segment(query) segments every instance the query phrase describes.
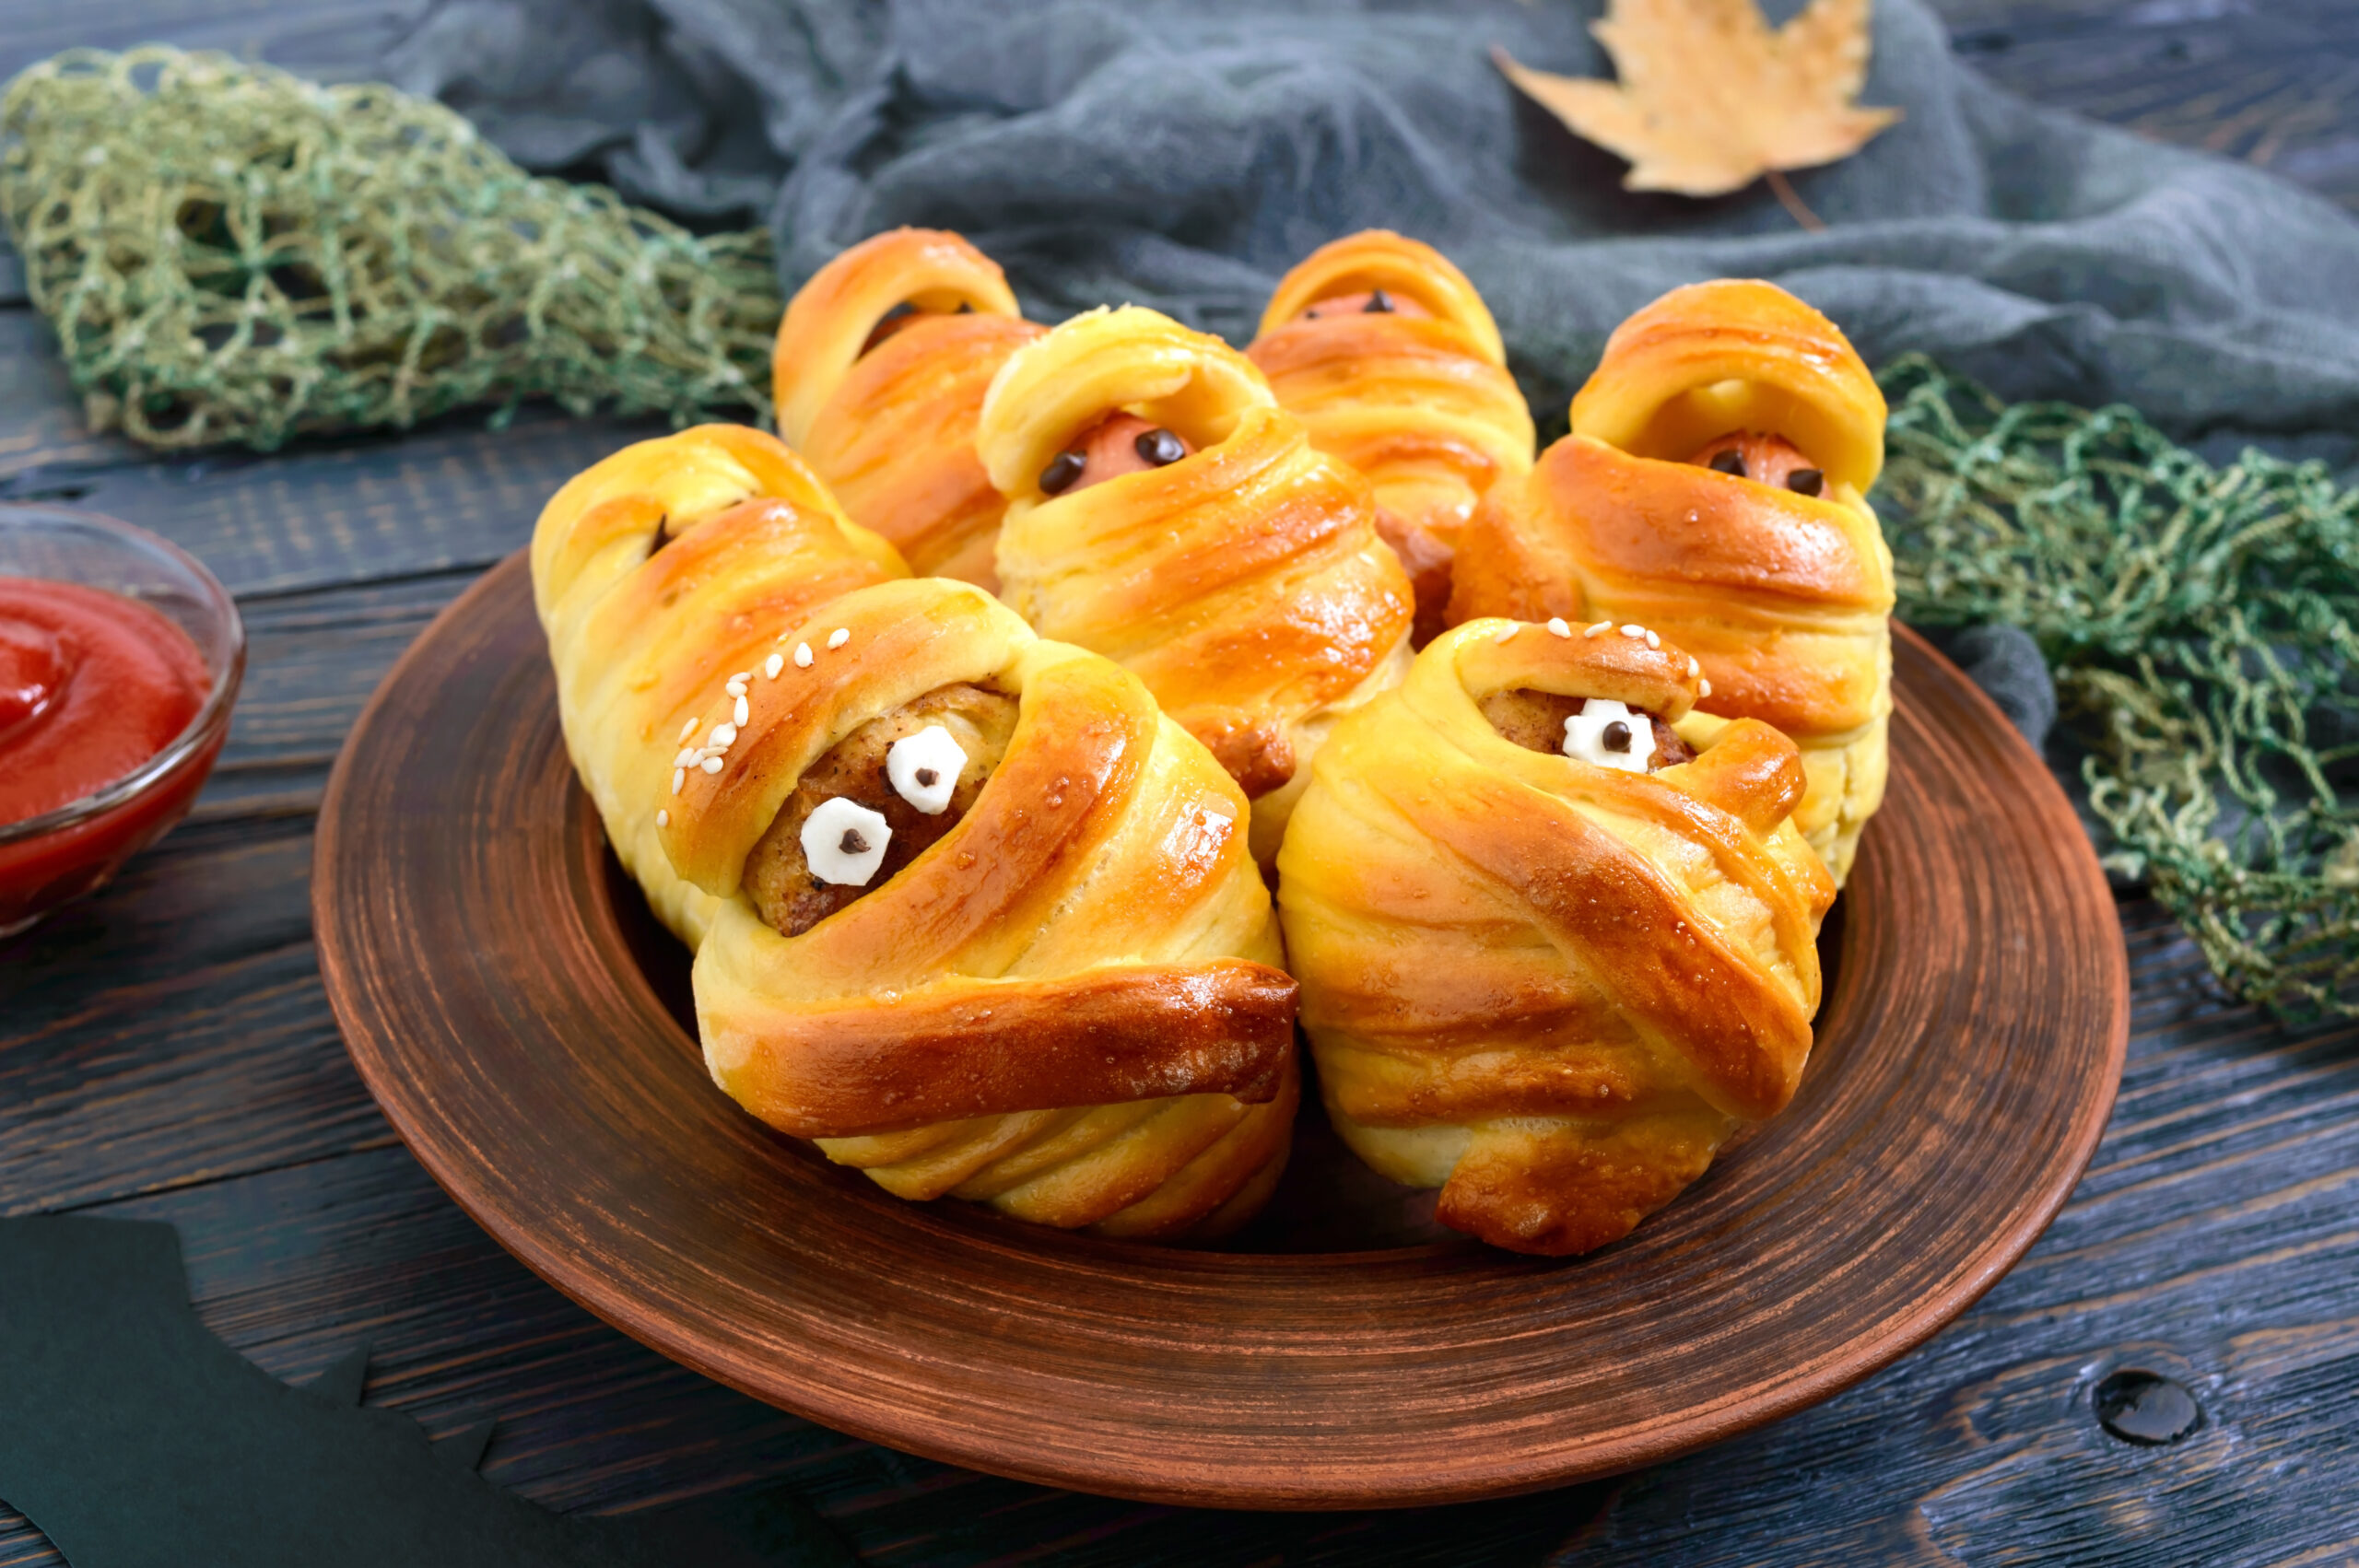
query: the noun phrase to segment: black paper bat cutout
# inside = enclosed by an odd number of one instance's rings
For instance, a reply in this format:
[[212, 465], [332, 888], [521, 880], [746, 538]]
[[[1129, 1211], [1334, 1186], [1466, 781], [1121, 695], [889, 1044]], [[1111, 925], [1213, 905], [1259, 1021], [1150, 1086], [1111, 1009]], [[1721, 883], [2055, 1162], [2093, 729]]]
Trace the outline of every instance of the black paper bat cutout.
[[618, 1519], [570, 1518], [536, 1506], [474, 1473], [492, 1430], [488, 1422], [435, 1443], [401, 1413], [358, 1406], [368, 1359], [364, 1346], [303, 1388], [279, 1383], [214, 1338], [188, 1305], [177, 1235], [169, 1224], [49, 1217], [0, 1221], [0, 1496], [29, 1517], [76, 1568], [851, 1568], [855, 1557], [812, 1511], [784, 1491]]

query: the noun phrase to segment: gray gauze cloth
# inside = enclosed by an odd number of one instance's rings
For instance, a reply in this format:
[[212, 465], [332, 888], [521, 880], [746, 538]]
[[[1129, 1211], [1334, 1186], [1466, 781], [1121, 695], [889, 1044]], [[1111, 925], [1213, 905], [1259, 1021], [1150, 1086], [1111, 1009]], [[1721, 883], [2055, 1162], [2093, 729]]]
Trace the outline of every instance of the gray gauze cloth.
[[[1004, 264], [1031, 314], [1047, 321], [1097, 303], [1141, 302], [1242, 342], [1283, 271], [1319, 243], [1364, 227], [1389, 227], [1437, 244], [1470, 275], [1493, 308], [1544, 429], [1555, 422], [1614, 323], [1672, 285], [1722, 275], [1770, 277], [1829, 313], [1873, 365], [1920, 349], [2011, 396], [2130, 403], [2180, 438], [2254, 434], [2348, 461], [2333, 435], [2359, 426], [2359, 227], [2335, 206], [2252, 170], [2036, 108], [1989, 86], [1951, 56], [1941, 24], [1918, 0], [1877, 0], [1866, 104], [1898, 106], [1906, 117], [1851, 158], [1794, 179], [1827, 228], [1805, 233], [1763, 187], [1709, 201], [1622, 191], [1623, 161], [1578, 139], [1513, 89], [1491, 62], [1495, 46], [1543, 70], [1609, 77], [1613, 67], [1588, 31], [1602, 0], [1414, 0], [1358, 5], [1276, 0], [1015, 0], [988, 6], [922, 0], [441, 0], [371, 72], [455, 104], [528, 166], [599, 173], [636, 200], [722, 223], [767, 216], [790, 289], [844, 245], [898, 224], [957, 228]], [[1769, 0], [1773, 21], [1792, 14], [1797, 0]]]

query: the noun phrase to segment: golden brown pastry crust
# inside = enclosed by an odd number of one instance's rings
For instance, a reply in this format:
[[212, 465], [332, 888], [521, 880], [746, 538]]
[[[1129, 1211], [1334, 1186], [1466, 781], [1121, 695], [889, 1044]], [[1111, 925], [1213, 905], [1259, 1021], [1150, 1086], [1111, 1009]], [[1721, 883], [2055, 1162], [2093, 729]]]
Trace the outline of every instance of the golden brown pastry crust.
[[[1725, 281], [1677, 289], [1623, 323], [1573, 406], [1573, 433], [1548, 449], [1528, 476], [1495, 490], [1461, 540], [1449, 614], [1454, 622], [1483, 615], [1647, 624], [1698, 658], [1711, 690], [1682, 733], [1697, 742], [1726, 719], [1752, 718], [1775, 725], [1801, 744], [1810, 785], [1796, 821], [1840, 881], [1848, 871], [1860, 832], [1883, 798], [1890, 694], [1889, 613], [1895, 601], [1890, 556], [1862, 494], [1880, 472], [1885, 406], [1871, 375], [1832, 322], [1766, 282]], [[1814, 497], [1683, 461], [1733, 431], [1762, 432], [1793, 443], [1824, 472], [1825, 492]]]
[[[911, 579], [888, 544], [846, 520], [800, 459], [758, 432], [713, 426], [625, 450], [570, 482], [548, 506], [534, 534], [535, 588], [556, 668], [569, 745], [617, 849], [662, 917], [692, 945], [699, 1032], [715, 1082], [751, 1111], [908, 1197], [968, 1196], [1039, 1223], [1167, 1238], [1201, 1238], [1246, 1218], [1285, 1159], [1295, 1095], [1294, 984], [1284, 973], [1269, 897], [1245, 848], [1243, 796], [1204, 750], [1160, 714], [1139, 680], [1102, 658], [1041, 639], [980, 590], [938, 579]], [[1008, 693], [1019, 707], [1005, 753], [962, 817], [906, 865], [797, 937], [765, 925], [745, 888], [747, 860], [811, 765], [878, 718], [962, 685]]]
[[[903, 228], [878, 235], [837, 255], [804, 285], [787, 308], [773, 352], [773, 378], [780, 432], [834, 491], [849, 516], [893, 542], [919, 574], [949, 576], [995, 590], [992, 548], [1004, 502], [989, 482], [973, 451], [974, 427], [986, 389], [1008, 355], [1046, 330], [1025, 321], [999, 267], [957, 234]], [[921, 312], [869, 345], [887, 314], [906, 304]]]
[[1439, 1219], [1501, 1246], [1552, 1255], [1583, 1251], [1616, 1239], [1694, 1179], [1734, 1127], [1781, 1109], [1800, 1080], [1818, 998], [1816, 926], [1835, 894], [1831, 879], [1789, 819], [1804, 782], [1793, 743], [1755, 720], [1728, 724], [1693, 761], [1649, 773], [1625, 773], [1523, 748], [1498, 732], [1482, 708], [1491, 694], [1522, 688], [1613, 699], [1679, 720], [1696, 695], [1684, 652], [1611, 633], [1593, 638], [1486, 618], [1452, 630], [1421, 654], [1405, 685], [1343, 721], [1320, 755], [1280, 854], [1280, 907], [1330, 1117], [1361, 1157], [1395, 1179], [1440, 1188]]
[[[1255, 856], [1272, 859], [1309, 756], [1337, 717], [1397, 680], [1408, 658], [1411, 591], [1397, 559], [1377, 536], [1367, 480], [1312, 448], [1250, 362], [1222, 343], [1140, 308], [1080, 315], [1010, 358], [988, 396], [977, 439], [988, 473], [1010, 501], [997, 552], [1003, 598], [1043, 635], [1092, 648], [1138, 673], [1173, 718], [1205, 743], [1252, 795]], [[1051, 497], [1039, 483], [1050, 461], [1113, 410], [1125, 410], [1180, 434], [1196, 451], [1179, 462]]]
[[[1366, 474], [1390, 525], [1384, 529], [1417, 587], [1417, 644], [1439, 632], [1449, 592], [1451, 552], [1479, 501], [1496, 483], [1530, 471], [1535, 435], [1528, 407], [1508, 369], [1498, 330], [1477, 291], [1456, 267], [1431, 247], [1389, 231], [1372, 228], [1332, 242], [1309, 255], [1280, 282], [1247, 354], [1267, 377], [1279, 404], [1301, 421], [1313, 446]], [[1425, 315], [1365, 310], [1304, 317], [1318, 301], [1377, 291], [1423, 309]]]

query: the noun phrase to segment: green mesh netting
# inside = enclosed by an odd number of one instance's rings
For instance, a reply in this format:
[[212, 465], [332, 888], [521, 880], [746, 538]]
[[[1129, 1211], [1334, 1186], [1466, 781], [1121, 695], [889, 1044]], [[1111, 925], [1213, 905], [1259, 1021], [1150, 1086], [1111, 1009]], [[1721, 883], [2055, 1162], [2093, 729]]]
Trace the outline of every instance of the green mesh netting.
[[710, 416], [767, 417], [768, 351], [782, 308], [765, 234], [698, 237], [601, 189], [528, 176], [444, 106], [379, 86], [321, 88], [269, 67], [155, 46], [122, 53], [75, 50], [26, 70], [0, 96], [0, 200], [35, 303], [51, 320], [93, 424], [166, 448], [234, 442], [268, 450], [298, 433], [406, 425], [460, 406], [550, 397], [574, 412], [663, 413], [683, 423]]
[[[293, 434], [403, 425], [459, 406], [552, 396], [569, 409], [767, 418], [766, 358], [781, 306], [764, 235], [693, 236], [600, 190], [526, 176], [443, 107], [380, 87], [318, 88], [269, 68], [159, 48], [64, 54], [18, 76], [0, 98], [0, 205], [94, 423], [159, 446], [276, 445]], [[2323, 468], [2251, 454], [2220, 470], [2175, 447], [2130, 410], [2002, 404], [1977, 387], [1914, 360], [1888, 369], [1890, 465], [1878, 495], [1899, 566], [1902, 615], [1923, 626], [2003, 622], [2029, 630], [2051, 662], [2109, 865], [2142, 878], [2194, 934], [2227, 989], [2288, 1015], [2359, 1014], [2359, 816], [2348, 802], [2359, 745], [2352, 674], [2359, 578], [2359, 493], [2339, 492]]]
[[1894, 405], [1881, 498], [1898, 568], [1901, 617], [1924, 626], [2001, 622], [2025, 628], [2050, 661], [2069, 732], [2088, 751], [2082, 767], [2109, 865], [2138, 878], [2189, 929], [2226, 989], [2287, 1016], [2359, 1015], [2359, 809], [2353, 797], [2359, 743], [2359, 693], [2353, 681], [2359, 592], [2359, 491], [2339, 489], [2322, 463], [2290, 463], [2253, 451], [2220, 469], [2175, 446], [2130, 409], [2002, 404], [1979, 388], [1914, 359], [1891, 367], [1882, 379]]

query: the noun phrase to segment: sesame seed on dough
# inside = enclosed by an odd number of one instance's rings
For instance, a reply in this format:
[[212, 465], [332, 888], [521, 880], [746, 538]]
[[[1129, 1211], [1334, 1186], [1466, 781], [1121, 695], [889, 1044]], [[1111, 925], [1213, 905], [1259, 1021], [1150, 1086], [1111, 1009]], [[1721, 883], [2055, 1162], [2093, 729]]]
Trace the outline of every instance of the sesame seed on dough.
[[1691, 680], [1698, 677], [1700, 673], [1700, 665], [1697, 660], [1692, 655], [1687, 658], [1686, 668], [1686, 674]]
[[798, 642], [794, 650], [793, 661], [797, 667], [806, 669], [812, 666], [814, 657], [808, 642]]
[[831, 650], [842, 648], [850, 640], [851, 635], [849, 628], [839, 627], [831, 632], [827, 641], [827, 647]]
[[717, 775], [722, 769], [723, 765], [721, 756], [708, 756], [699, 766], [703, 772], [709, 775]]
[[763, 673], [766, 679], [775, 679], [780, 672], [785, 661], [783, 654], [774, 652], [769, 656], [763, 667]]
[[659, 810], [656, 818], [658, 827], [668, 827], [669, 820], [668, 810]]
[[692, 717], [686, 723], [680, 731], [677, 739], [684, 743], [693, 735], [701, 722], [700, 719]]
[[677, 795], [683, 788], [686, 775], [684, 766], [675, 766], [674, 771], [671, 790], [674, 795]]
[[1619, 628], [1622, 636], [1635, 640], [1643, 639], [1647, 635], [1647, 628], [1635, 624], [1625, 624]]
[[1661, 638], [1655, 631], [1649, 629], [1644, 634], [1645, 640], [1650, 649], [1661, 649]]
[[1563, 617], [1555, 617], [1547, 622], [1547, 629], [1554, 635], [1562, 638], [1570, 638], [1571, 633], [1568, 623]]
[[691, 765], [700, 758], [700, 750], [695, 747], [684, 747], [675, 757], [673, 765], [675, 768], [684, 767]]
[[1711, 696], [1712, 688], [1711, 684], [1708, 679], [1701, 679], [1698, 684], [1698, 699], [1707, 698]]
[[1511, 624], [1504, 628], [1498, 635], [1495, 640], [1498, 643], [1503, 644], [1511, 640], [1519, 634], [1521, 626]]
[[737, 738], [738, 729], [734, 724], [724, 723], [716, 727], [710, 737], [709, 749], [718, 752], [726, 749]]
[[733, 714], [734, 722], [741, 728], [748, 722], [750, 716], [749, 701], [745, 694], [740, 693], [735, 699]]
[[1613, 624], [1609, 619], [1587, 626], [1583, 634], [1585, 638], [1594, 638], [1613, 628]]

